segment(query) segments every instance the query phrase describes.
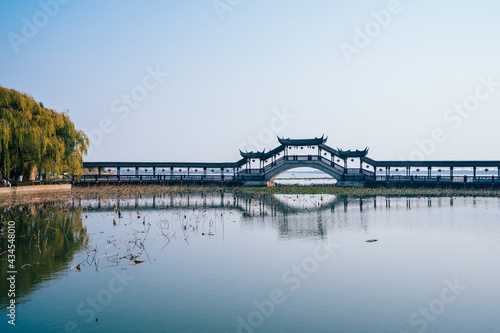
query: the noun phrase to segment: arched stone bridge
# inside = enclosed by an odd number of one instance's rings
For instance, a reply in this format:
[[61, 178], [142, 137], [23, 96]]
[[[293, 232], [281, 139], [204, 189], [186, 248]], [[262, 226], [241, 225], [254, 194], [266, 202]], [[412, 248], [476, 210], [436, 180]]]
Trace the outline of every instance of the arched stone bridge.
[[74, 183], [114, 183], [119, 182], [144, 183], [148, 182], [167, 183], [215, 183], [231, 185], [258, 186], [265, 186], [273, 183], [273, 179], [285, 171], [300, 167], [310, 167], [324, 172], [337, 180], [337, 186], [352, 186], [400, 184], [405, 186], [420, 185], [466, 184], [487, 186], [500, 185], [500, 161], [377, 161], [367, 157], [368, 149], [360, 150], [343, 150], [326, 145], [327, 138], [323, 137], [308, 139], [292, 139], [278, 138], [279, 146], [267, 152], [240, 152], [242, 158], [235, 162], [222, 163], [190, 162], [83, 162], [84, 172], [80, 179], [74, 179]]

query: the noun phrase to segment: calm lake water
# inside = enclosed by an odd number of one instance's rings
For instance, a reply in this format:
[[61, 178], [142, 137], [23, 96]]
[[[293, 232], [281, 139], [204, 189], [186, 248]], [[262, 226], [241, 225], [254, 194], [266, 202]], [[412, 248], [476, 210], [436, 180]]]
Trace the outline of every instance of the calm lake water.
[[[7, 324], [7, 254], [1, 254], [0, 331], [35, 332], [402, 332], [500, 332], [500, 200], [496, 198], [339, 198], [329, 195], [281, 195], [253, 197], [212, 194], [214, 195], [146, 196], [129, 199], [93, 199], [62, 204], [24, 206], [2, 212], [1, 221], [15, 220], [17, 236], [16, 327]], [[7, 249], [7, 238], [2, 237], [0, 253]]]
[[273, 182], [277, 185], [289, 185], [310, 186], [319, 185], [323, 186], [328, 185], [332, 186], [338, 182], [331, 176], [323, 172], [310, 168], [296, 168], [284, 172], [276, 177]]

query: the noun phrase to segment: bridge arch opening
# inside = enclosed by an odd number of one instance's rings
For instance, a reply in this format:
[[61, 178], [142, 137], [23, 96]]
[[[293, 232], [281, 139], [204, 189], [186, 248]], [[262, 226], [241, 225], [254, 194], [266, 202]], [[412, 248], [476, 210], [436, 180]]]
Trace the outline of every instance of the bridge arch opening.
[[268, 182], [268, 186], [306, 186], [317, 185], [336, 186], [337, 180], [333, 176], [317, 168], [311, 167], [292, 167], [287, 169], [280, 172], [272, 177]]

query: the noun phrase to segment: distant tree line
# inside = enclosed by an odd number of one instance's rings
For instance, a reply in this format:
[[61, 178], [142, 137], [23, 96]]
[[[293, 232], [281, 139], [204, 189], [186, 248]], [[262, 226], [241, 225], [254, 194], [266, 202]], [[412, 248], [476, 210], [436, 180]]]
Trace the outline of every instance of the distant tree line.
[[66, 172], [77, 175], [82, 174], [82, 156], [87, 153], [88, 138], [84, 132], [75, 128], [67, 113], [61, 113], [44, 107], [43, 103], [37, 103], [31, 96], [12, 89], [8, 89], [0, 86], [0, 168], [2, 176], [15, 177], [22, 175], [26, 178], [36, 172], [40, 176], [44, 173], [56, 174]]

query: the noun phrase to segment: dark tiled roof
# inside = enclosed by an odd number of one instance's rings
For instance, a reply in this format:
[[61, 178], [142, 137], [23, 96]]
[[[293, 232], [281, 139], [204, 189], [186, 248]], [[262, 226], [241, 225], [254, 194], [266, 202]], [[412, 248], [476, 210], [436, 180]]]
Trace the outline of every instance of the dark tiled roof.
[[322, 137], [318, 138], [317, 137], [313, 139], [294, 139], [286, 138], [288, 139], [278, 137], [278, 141], [283, 145], [294, 146], [303, 146], [320, 145], [326, 142], [328, 137], [324, 138], [324, 134]]
[[368, 153], [369, 148], [367, 147], [363, 150], [356, 150], [354, 151], [350, 150], [346, 150], [344, 151], [338, 148], [337, 149], [338, 153], [340, 157], [365, 157]]
[[247, 152], [249, 151], [244, 152], [240, 150], [240, 153], [242, 157], [247, 158], [260, 158], [264, 155], [266, 154], [265, 149], [261, 152]]

